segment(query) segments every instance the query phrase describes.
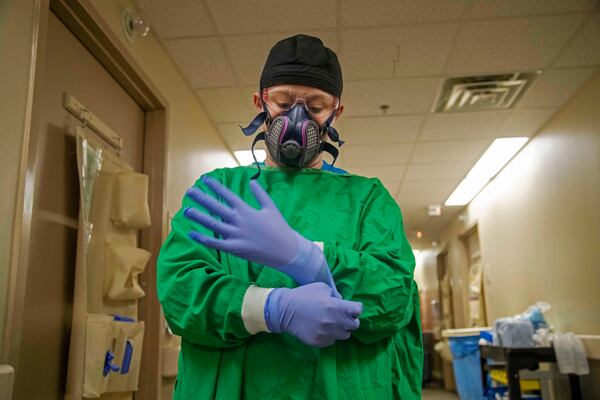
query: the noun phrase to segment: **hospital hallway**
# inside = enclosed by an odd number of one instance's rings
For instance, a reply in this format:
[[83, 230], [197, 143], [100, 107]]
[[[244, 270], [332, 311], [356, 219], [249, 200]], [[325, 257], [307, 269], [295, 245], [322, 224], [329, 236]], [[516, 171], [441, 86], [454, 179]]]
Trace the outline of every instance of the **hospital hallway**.
[[1, 0], [0, 9], [0, 400], [198, 400], [211, 399], [402, 400], [600, 399], [600, 0]]

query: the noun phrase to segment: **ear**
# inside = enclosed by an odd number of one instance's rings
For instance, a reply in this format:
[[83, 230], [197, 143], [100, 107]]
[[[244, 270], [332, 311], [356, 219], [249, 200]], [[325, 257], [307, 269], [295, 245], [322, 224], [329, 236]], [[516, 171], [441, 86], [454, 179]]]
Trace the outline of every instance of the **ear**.
[[260, 112], [264, 111], [263, 110], [263, 107], [260, 94], [258, 93], [260, 92], [255, 92], [253, 95], [253, 102], [255, 106], [256, 109]]
[[339, 119], [342, 114], [344, 110], [344, 105], [340, 103], [336, 112], [336, 114], [334, 118], [335, 120]]

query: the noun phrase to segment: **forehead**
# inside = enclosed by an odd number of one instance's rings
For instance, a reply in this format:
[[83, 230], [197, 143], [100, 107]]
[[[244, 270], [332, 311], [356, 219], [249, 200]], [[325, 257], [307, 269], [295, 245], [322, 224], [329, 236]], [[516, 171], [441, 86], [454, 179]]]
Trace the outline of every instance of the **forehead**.
[[314, 87], [302, 85], [288, 84], [282, 84], [280, 85], [276, 85], [266, 88], [269, 92], [274, 91], [286, 93], [292, 93], [298, 96], [312, 95], [333, 96], [327, 92], [322, 90]]

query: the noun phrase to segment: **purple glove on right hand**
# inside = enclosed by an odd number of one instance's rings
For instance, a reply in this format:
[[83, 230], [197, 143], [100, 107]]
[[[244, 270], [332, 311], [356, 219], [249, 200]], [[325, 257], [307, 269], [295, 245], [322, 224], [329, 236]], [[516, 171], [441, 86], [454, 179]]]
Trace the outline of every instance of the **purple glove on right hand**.
[[331, 345], [337, 340], [345, 340], [349, 338], [352, 331], [357, 330], [360, 324], [358, 317], [362, 311], [362, 304], [357, 302], [343, 300], [333, 297], [334, 293], [332, 288], [322, 282], [317, 282], [298, 287], [293, 289], [283, 288], [274, 289], [268, 296], [264, 309], [266, 322], [270, 331], [274, 333], [287, 332], [306, 344], [315, 347], [325, 347]]

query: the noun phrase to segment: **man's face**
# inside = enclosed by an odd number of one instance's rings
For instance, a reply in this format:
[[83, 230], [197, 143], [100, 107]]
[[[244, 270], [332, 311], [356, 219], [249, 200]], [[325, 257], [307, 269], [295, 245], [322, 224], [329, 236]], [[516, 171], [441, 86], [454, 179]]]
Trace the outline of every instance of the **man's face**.
[[338, 105], [339, 99], [332, 95], [320, 89], [308, 86], [298, 85], [287, 84], [283, 85], [276, 85], [269, 88], [265, 88], [262, 93], [254, 92], [254, 103], [258, 111], [263, 110], [261, 100], [266, 103], [269, 112], [272, 119], [293, 107], [296, 103], [300, 103], [304, 104], [312, 119], [321, 126], [323, 125], [332, 112], [336, 112], [336, 119], [340, 116], [343, 111], [343, 104]]

